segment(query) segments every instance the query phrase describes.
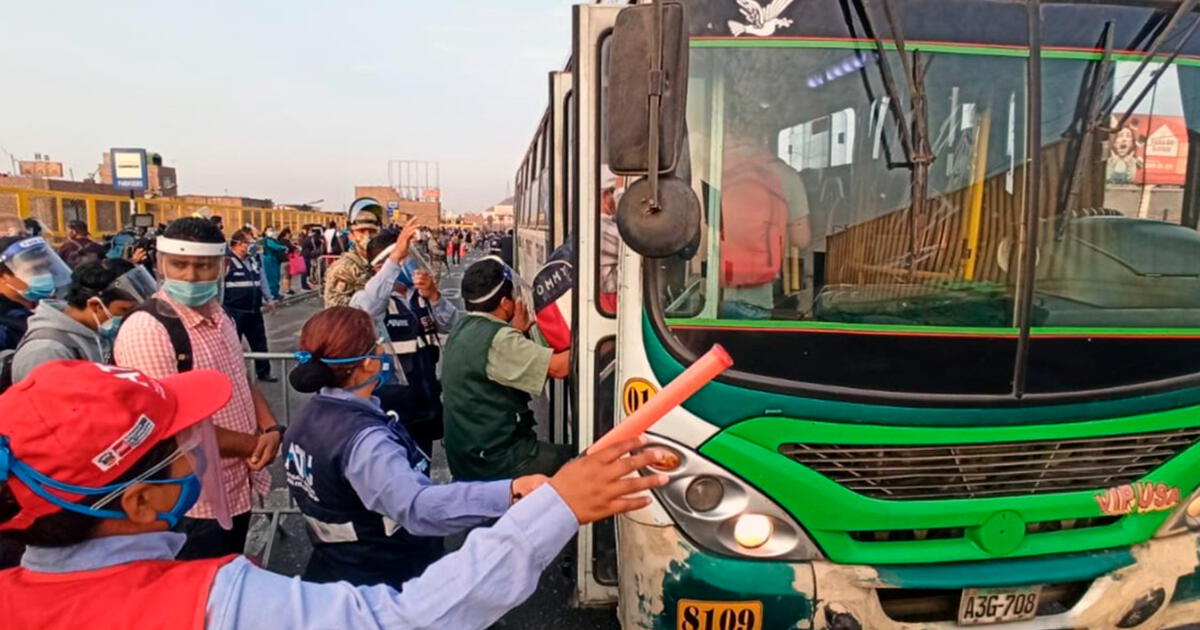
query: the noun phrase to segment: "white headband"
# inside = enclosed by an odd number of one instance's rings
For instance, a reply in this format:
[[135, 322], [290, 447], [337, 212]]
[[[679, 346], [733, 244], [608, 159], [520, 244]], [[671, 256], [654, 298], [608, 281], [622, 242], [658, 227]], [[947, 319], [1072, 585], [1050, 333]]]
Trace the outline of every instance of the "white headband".
[[157, 239], [157, 249], [159, 253], [183, 255], [204, 256], [224, 256], [226, 252], [226, 246], [225, 242], [209, 243], [179, 240], [160, 236]]
[[504, 273], [499, 284], [484, 296], [474, 299], [466, 300], [467, 303], [474, 304], [481, 304], [486, 302], [491, 299], [503, 288], [506, 281], [512, 282], [511, 276], [512, 274], [511, 269], [499, 256], [489, 255], [476, 262], [481, 262], [485, 260], [493, 260], [500, 263], [503, 267]]

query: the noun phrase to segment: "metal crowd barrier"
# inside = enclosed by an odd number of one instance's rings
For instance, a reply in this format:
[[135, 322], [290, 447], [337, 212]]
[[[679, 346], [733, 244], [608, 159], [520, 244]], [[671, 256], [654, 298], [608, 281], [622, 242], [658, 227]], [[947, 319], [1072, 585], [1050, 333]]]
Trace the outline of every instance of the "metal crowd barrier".
[[341, 255], [336, 255], [326, 254], [319, 257], [317, 261], [317, 266], [319, 277], [323, 283], [325, 275], [328, 269]]
[[[276, 538], [287, 533], [282, 528], [282, 516], [287, 515], [300, 515], [299, 509], [286, 486], [282, 489], [272, 489], [262, 500], [256, 500], [252, 510], [252, 514], [269, 517], [269, 529], [270, 535], [260, 556], [263, 567], [268, 566]], [[280, 352], [246, 352], [244, 356], [247, 363], [247, 374], [253, 374], [253, 360], [269, 360], [272, 366], [271, 373], [278, 377], [279, 383], [260, 383], [260, 388], [266, 389], [274, 387], [278, 387], [282, 400], [282, 415], [275, 408], [277, 422], [287, 428], [290, 424], [292, 404], [291, 397], [296, 394], [291, 391], [288, 378], [292, 369], [296, 367], [296, 359], [292, 353]], [[276, 493], [282, 493], [286, 500], [282, 502], [278, 500]], [[279, 457], [286, 458], [286, 453], [280, 452]]]

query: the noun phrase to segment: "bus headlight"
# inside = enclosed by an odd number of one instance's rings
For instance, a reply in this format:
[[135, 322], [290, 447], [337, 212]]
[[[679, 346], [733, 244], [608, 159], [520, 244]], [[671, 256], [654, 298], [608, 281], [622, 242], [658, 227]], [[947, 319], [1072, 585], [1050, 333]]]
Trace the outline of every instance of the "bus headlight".
[[1166, 537], [1188, 532], [1200, 532], [1200, 488], [1184, 501], [1176, 511], [1171, 514], [1156, 533], [1154, 537]]
[[648, 436], [648, 447], [668, 450], [672, 456], [669, 466], [658, 467], [649, 472], [668, 475], [668, 484], [653, 491], [656, 497], [679, 527], [693, 542], [710, 551], [732, 556], [801, 561], [823, 558], [818, 548], [795, 520], [773, 501], [735, 475], [695, 452], [673, 441], [656, 436]]
[[736, 518], [734, 528], [734, 539], [740, 545], [748, 549], [755, 549], [761, 547], [769, 541], [773, 533], [774, 527], [770, 517], [761, 514], [747, 513]]

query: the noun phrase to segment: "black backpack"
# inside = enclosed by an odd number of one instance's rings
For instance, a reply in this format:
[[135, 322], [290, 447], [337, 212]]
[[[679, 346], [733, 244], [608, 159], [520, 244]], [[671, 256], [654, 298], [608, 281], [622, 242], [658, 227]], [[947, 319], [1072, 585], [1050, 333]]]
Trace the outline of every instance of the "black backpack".
[[164, 314], [173, 311], [172, 307], [165, 302], [156, 298], [150, 298], [134, 309], [129, 315], [138, 312], [144, 312], [153, 317], [165, 328], [176, 356], [177, 372], [182, 373], [192, 370], [194, 366], [194, 357], [190, 340], [186, 328], [178, 316]]

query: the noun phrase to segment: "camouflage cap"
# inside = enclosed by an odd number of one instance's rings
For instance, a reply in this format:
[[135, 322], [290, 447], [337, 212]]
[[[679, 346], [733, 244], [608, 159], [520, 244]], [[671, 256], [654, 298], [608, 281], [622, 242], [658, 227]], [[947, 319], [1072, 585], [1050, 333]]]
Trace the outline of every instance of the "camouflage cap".
[[366, 229], [371, 229], [377, 231], [381, 228], [378, 216], [373, 212], [369, 210], [361, 210], [356, 214], [350, 227], [351, 230]]

